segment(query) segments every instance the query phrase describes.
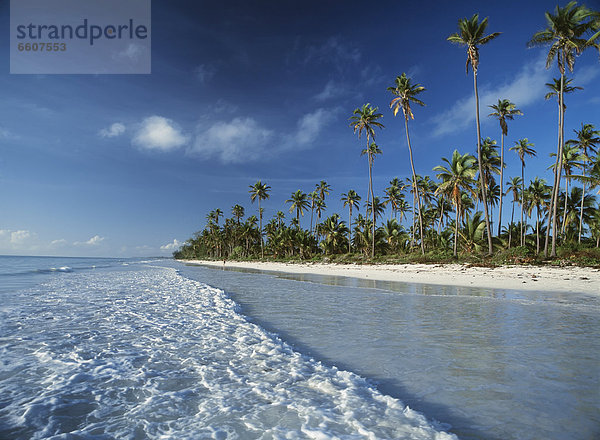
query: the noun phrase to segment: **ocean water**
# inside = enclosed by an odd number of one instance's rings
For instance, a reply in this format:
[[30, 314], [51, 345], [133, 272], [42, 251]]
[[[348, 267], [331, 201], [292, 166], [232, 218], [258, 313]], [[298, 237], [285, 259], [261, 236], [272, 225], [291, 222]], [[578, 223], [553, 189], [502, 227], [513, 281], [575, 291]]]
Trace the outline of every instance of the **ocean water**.
[[308, 275], [265, 274], [254, 271], [236, 271], [197, 267], [186, 267], [179, 270], [187, 277], [200, 280], [222, 289], [240, 306], [240, 311], [262, 327], [279, 335], [296, 349], [323, 362], [365, 377], [383, 393], [398, 399], [430, 418], [451, 425], [449, 431], [464, 440], [583, 440], [600, 439], [600, 285], [598, 294], [543, 292], [523, 292], [499, 289], [478, 289], [386, 282]]
[[[457, 438], [444, 430], [451, 428], [407, 407], [399, 398], [380, 392], [368, 378], [329, 362], [322, 362], [308, 352], [294, 347], [272, 329], [268, 330], [242, 311], [230, 293], [202, 280], [202, 273], [173, 262], [112, 259], [75, 259], [20, 257], [0, 257], [0, 439], [438, 439]], [[233, 281], [245, 274], [229, 273]], [[262, 278], [268, 291], [271, 278]], [[221, 282], [228, 275], [219, 274]]]

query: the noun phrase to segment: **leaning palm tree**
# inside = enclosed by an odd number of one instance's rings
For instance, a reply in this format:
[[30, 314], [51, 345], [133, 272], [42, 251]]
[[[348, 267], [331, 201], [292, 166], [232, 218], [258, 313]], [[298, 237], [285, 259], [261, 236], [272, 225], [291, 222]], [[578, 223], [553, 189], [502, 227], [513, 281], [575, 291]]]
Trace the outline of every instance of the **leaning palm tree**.
[[[550, 215], [552, 230], [552, 243], [551, 256], [556, 256], [556, 246], [557, 202], [562, 171], [562, 151], [564, 147], [564, 92], [566, 67], [573, 73], [576, 55], [580, 54], [588, 45], [585, 35], [592, 31], [592, 24], [595, 14], [584, 6], [577, 6], [577, 2], [571, 1], [563, 8], [556, 6], [554, 15], [546, 11], [545, 16], [548, 27], [535, 33], [528, 43], [528, 47], [544, 45], [550, 46], [546, 60], [546, 68], [550, 67], [556, 57], [561, 76], [559, 95], [559, 129], [557, 159], [558, 161], [554, 178]], [[546, 257], [548, 253], [548, 241], [550, 228], [548, 226], [544, 253]]]
[[503, 180], [504, 158], [504, 139], [508, 132], [508, 127], [507, 120], [513, 120], [515, 115], [523, 115], [522, 111], [516, 108], [516, 105], [507, 99], [499, 99], [497, 104], [487, 106], [495, 110], [487, 116], [495, 116], [499, 121], [501, 132], [500, 183], [500, 194], [498, 220], [498, 235], [500, 235], [502, 223], [503, 193]]
[[584, 201], [586, 190], [587, 177], [586, 173], [590, 160], [591, 153], [595, 153], [600, 142], [600, 130], [595, 130], [592, 124], [581, 124], [581, 130], [574, 130], [577, 136], [576, 139], [569, 140], [566, 144], [575, 146], [581, 149], [583, 153], [582, 158], [583, 162], [581, 167], [582, 169], [582, 175], [578, 176], [583, 185], [582, 192], [578, 237], [578, 243], [581, 243], [581, 239], [583, 226]]
[[486, 226], [486, 230], [488, 243], [488, 255], [493, 254], [492, 237], [488, 210], [486, 189], [483, 183], [483, 177], [481, 157], [481, 135], [479, 115], [479, 99], [477, 81], [477, 74], [479, 62], [479, 53], [478, 46], [486, 44], [501, 34], [496, 32], [483, 36], [488, 24], [488, 17], [479, 22], [479, 14], [475, 14], [469, 19], [465, 18], [458, 21], [459, 32], [451, 35], [446, 39], [450, 42], [468, 47], [467, 52], [466, 70], [468, 75], [469, 64], [473, 71], [476, 112], [477, 144], [479, 171]]
[[[403, 112], [404, 118], [406, 136], [413, 179], [413, 184], [416, 183], [416, 176], [413, 158], [411, 142], [408, 127], [408, 119], [415, 119], [411, 109], [411, 103], [415, 103], [424, 107], [425, 104], [415, 96], [427, 89], [419, 84], [411, 84], [411, 79], [404, 73], [396, 78], [394, 86], [387, 88], [391, 93], [396, 96], [390, 103], [390, 108], [392, 108], [395, 117], [401, 108]], [[423, 220], [421, 204], [418, 188], [415, 186], [414, 190], [417, 203], [420, 228], [421, 242], [421, 253], [425, 253], [424, 241]]]
[[[343, 206], [349, 206], [349, 221], [348, 225], [351, 232], [352, 224], [352, 212], [355, 207], [358, 211], [360, 207], [359, 203], [362, 198], [357, 194], [355, 190], [350, 190], [342, 195], [341, 201], [343, 202]], [[349, 248], [348, 246], [349, 254], [351, 251], [351, 237], [349, 237]]]
[[290, 199], [286, 200], [286, 203], [291, 203], [289, 210], [290, 213], [296, 211], [296, 217], [297, 223], [299, 226], [299, 220], [301, 215], [303, 216], [305, 211], [308, 209], [309, 205], [307, 194], [301, 191], [302, 190], [298, 190], [292, 194]]
[[[351, 127], [353, 127], [354, 133], [358, 133], [359, 140], [364, 130], [367, 140], [367, 147], [361, 154], [368, 152], [369, 165], [369, 181], [368, 200], [373, 200], [372, 169], [373, 153], [377, 154], [381, 152], [375, 144], [370, 142], [371, 138], [375, 141], [375, 127], [383, 128], [385, 126], [377, 120], [383, 117], [383, 114], [377, 113], [378, 107], [372, 108], [369, 102], [360, 108], [355, 109], [352, 116], [349, 118]], [[374, 257], [375, 243], [375, 223], [373, 220], [372, 229], [372, 257]]]
[[259, 200], [258, 201], [260, 224], [259, 228], [260, 228], [261, 255], [261, 258], [264, 258], [264, 252], [263, 233], [262, 224], [263, 212], [261, 208], [261, 201], [270, 198], [269, 192], [271, 189], [271, 187], [263, 183], [259, 180], [253, 185], [249, 186], [250, 190], [249, 191], [252, 204], [255, 200]]
[[505, 194], [506, 196], [509, 192], [512, 193], [513, 198], [512, 203], [511, 218], [510, 227], [508, 228], [509, 232], [509, 236], [508, 247], [510, 250], [512, 238], [511, 228], [514, 223], [514, 208], [515, 202], [521, 200], [521, 189], [523, 185], [523, 180], [519, 177], [514, 177], [509, 181], [507, 183], [508, 187]]
[[524, 199], [525, 195], [524, 180], [525, 156], [536, 156], [536, 151], [532, 148], [534, 144], [529, 142], [527, 138], [516, 141], [514, 146], [510, 148], [511, 151], [515, 151], [518, 155], [522, 165], [522, 174], [521, 179], [522, 183], [521, 194], [522, 198], [521, 203], [521, 228], [520, 232], [521, 238], [520, 243], [522, 247], [524, 244], [524, 216], [523, 218], [524, 210]]
[[474, 194], [472, 186], [474, 182], [474, 178], [477, 172], [474, 166], [476, 159], [471, 155], [467, 153], [462, 155], [455, 149], [451, 161], [446, 158], [441, 158], [448, 166], [438, 165], [432, 170], [440, 172], [436, 175], [442, 182], [436, 190], [436, 194], [443, 193], [449, 194], [456, 210], [455, 230], [454, 239], [454, 256], [457, 257], [458, 235], [458, 226], [460, 222], [462, 202], [463, 190], [468, 192]]

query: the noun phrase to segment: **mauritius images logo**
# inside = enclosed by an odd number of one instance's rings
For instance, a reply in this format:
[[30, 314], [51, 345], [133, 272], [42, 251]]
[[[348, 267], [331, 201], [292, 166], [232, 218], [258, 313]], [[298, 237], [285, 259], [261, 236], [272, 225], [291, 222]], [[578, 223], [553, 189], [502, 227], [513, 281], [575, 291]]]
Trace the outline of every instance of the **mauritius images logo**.
[[11, 22], [10, 71], [14, 74], [127, 74], [151, 73], [151, 7], [150, 0], [11, 0], [10, 16]]

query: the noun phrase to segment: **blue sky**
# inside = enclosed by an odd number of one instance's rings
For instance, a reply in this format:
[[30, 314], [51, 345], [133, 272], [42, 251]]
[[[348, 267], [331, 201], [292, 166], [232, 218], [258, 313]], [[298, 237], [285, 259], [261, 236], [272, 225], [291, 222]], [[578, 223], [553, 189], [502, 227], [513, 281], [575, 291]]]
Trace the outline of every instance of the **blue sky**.
[[[462, 2], [413, 2], [381, 1], [372, 5], [351, 1], [222, 2], [154, 1], [152, 5], [152, 75], [9, 75], [9, 38], [1, 39], [0, 91], [0, 254], [120, 256], [167, 255], [204, 225], [207, 212], [220, 207], [229, 217], [232, 205], [243, 204], [247, 215], [256, 214], [257, 206], [249, 201], [248, 186], [260, 179], [272, 187], [271, 198], [264, 203], [265, 219], [288, 208], [284, 202], [297, 188], [309, 193], [321, 179], [333, 185], [326, 213], [346, 213], [338, 199], [351, 188], [366, 196], [368, 172], [366, 158], [359, 155], [365, 140], [358, 141], [347, 121], [353, 110], [367, 102], [379, 107], [386, 128], [378, 132], [376, 141], [384, 153], [374, 161], [375, 192], [381, 194], [391, 178], [411, 175], [402, 119], [392, 117], [388, 88], [403, 71], [428, 89], [421, 95], [427, 106], [416, 108], [411, 130], [417, 173], [435, 176], [431, 169], [454, 151], [475, 152], [476, 140], [473, 106], [472, 76], [465, 75], [465, 49], [448, 43], [445, 38], [456, 30], [457, 19], [477, 13], [489, 19], [488, 32], [498, 31], [504, 34], [480, 49], [479, 78], [483, 135], [500, 140], [500, 128], [486, 106], [503, 97], [512, 100], [525, 114], [510, 123], [506, 149], [525, 136], [534, 144], [539, 156], [526, 164], [526, 181], [538, 174], [551, 182], [548, 155], [556, 149], [557, 103], [544, 100], [545, 84], [558, 75], [556, 66], [544, 69], [546, 48], [526, 49], [526, 41], [545, 25], [544, 12], [555, 7], [552, 1]], [[577, 59], [573, 83], [586, 89], [568, 96], [566, 118], [567, 137], [583, 122], [600, 126], [600, 65], [597, 52], [588, 51]], [[505, 180], [520, 173], [520, 163], [515, 153], [506, 151]], [[0, 3], [0, 27], [9, 28], [9, 2]]]

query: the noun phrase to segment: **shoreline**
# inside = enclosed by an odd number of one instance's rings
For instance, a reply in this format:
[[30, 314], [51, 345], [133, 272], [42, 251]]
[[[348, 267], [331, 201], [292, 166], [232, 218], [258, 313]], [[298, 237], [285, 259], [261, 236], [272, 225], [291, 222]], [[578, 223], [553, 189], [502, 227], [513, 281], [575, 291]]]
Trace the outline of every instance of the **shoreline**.
[[580, 267], [516, 266], [502, 266], [493, 268], [472, 266], [465, 264], [381, 264], [371, 265], [316, 263], [293, 263], [253, 261], [249, 262], [200, 260], [177, 260], [183, 263], [222, 268], [236, 268], [299, 274], [309, 274], [347, 277], [373, 280], [438, 285], [529, 291], [545, 291], [582, 293], [600, 296], [600, 269]]

